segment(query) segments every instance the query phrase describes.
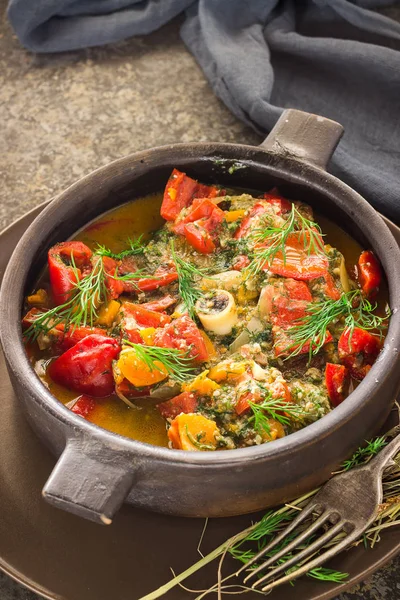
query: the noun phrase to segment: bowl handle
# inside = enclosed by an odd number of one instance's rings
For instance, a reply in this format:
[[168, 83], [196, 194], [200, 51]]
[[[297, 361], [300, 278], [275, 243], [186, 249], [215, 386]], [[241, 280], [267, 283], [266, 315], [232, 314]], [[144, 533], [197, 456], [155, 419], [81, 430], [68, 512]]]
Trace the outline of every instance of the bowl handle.
[[100, 524], [111, 524], [113, 516], [120, 507], [128, 494], [134, 482], [135, 476], [135, 468], [127, 466], [126, 459], [118, 451], [109, 449], [104, 445], [95, 441], [85, 442], [84, 438], [73, 438], [68, 441], [66, 446], [43, 489], [42, 494], [46, 501], [56, 507]]
[[343, 127], [337, 122], [321, 116], [293, 109], [285, 109], [281, 116], [265, 140], [259, 146], [277, 155], [289, 155], [325, 170], [344, 131]]

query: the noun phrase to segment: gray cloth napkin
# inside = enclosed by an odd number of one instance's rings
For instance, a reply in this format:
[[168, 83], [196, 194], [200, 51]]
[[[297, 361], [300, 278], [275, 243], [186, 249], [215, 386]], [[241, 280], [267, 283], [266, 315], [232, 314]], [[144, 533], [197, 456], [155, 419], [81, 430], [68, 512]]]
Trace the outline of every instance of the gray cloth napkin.
[[213, 89], [236, 116], [264, 135], [272, 128], [283, 108], [291, 107], [320, 114], [340, 122], [345, 128], [345, 134], [335, 153], [330, 170], [359, 192], [380, 211], [400, 223], [400, 24], [372, 10], [400, 4], [399, 0], [197, 0], [10, 0], [8, 10], [8, 16], [22, 44], [34, 52], [57, 52], [114, 42], [130, 36], [148, 34], [184, 10], [187, 16], [181, 31], [182, 38], [201, 66]]

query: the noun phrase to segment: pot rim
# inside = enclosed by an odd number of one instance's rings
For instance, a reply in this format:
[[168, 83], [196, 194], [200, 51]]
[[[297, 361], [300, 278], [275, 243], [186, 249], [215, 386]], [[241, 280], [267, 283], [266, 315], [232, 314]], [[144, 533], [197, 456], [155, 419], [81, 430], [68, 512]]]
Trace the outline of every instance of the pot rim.
[[[22, 237], [14, 251], [6, 270], [0, 292], [0, 307], [1, 339], [6, 359], [15, 375], [30, 393], [31, 399], [60, 421], [71, 423], [75, 431], [95, 438], [110, 448], [145, 458], [151, 458], [176, 464], [204, 465], [223, 468], [230, 464], [237, 464], [250, 459], [254, 461], [287, 457], [312, 443], [320, 442], [343, 423], [362, 411], [369, 398], [368, 389], [374, 394], [396, 368], [400, 343], [400, 311], [396, 302], [400, 295], [400, 250], [389, 229], [374, 208], [352, 188], [324, 170], [287, 153], [283, 155], [264, 148], [244, 144], [195, 142], [165, 145], [125, 156], [96, 169], [70, 186], [52, 200], [34, 221]], [[107, 430], [75, 415], [50, 393], [33, 370], [23, 345], [21, 331], [19, 326], [23, 293], [29, 268], [25, 268], [14, 278], [13, 270], [26, 255], [24, 246], [33, 233], [40, 233], [41, 226], [73, 195], [88, 183], [100, 185], [104, 175], [116, 166], [131, 169], [134, 163], [145, 163], [150, 157], [170, 158], [174, 152], [179, 154], [176, 160], [211, 161], [223, 154], [226, 161], [240, 161], [249, 168], [253, 165], [261, 165], [270, 174], [281, 177], [291, 183], [307, 184], [311, 188], [332, 199], [354, 220], [358, 221], [361, 213], [361, 222], [374, 229], [376, 241], [382, 255], [397, 254], [392, 261], [397, 267], [399, 277], [387, 276], [392, 312], [384, 347], [367, 376], [342, 404], [317, 421], [273, 443], [219, 452], [194, 453], [187, 451], [179, 451], [134, 440]], [[340, 191], [352, 203], [348, 207], [333, 197]], [[8, 303], [16, 289], [21, 293], [18, 302]], [[18, 319], [9, 318], [10, 309], [15, 316], [18, 312]], [[261, 161], [261, 157], [272, 160], [275, 164]], [[37, 252], [41, 241], [37, 241], [33, 254]], [[150, 165], [149, 169], [160, 166], [161, 161], [156, 165]]]

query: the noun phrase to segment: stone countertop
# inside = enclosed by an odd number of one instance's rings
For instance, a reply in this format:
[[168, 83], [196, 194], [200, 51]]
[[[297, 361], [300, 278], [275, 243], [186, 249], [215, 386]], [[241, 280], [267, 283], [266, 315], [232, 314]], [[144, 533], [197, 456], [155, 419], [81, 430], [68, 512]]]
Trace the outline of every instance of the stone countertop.
[[[0, 110], [3, 132], [0, 138], [2, 194], [0, 204], [0, 230], [41, 202], [49, 199], [92, 170], [126, 154], [146, 148], [177, 142], [206, 141], [238, 142], [253, 144], [261, 143], [260, 137], [236, 119], [214, 95], [198, 66], [179, 38], [179, 19], [153, 34], [105, 47], [54, 55], [32, 55], [21, 47], [3, 16], [0, 26]], [[394, 600], [400, 598], [400, 557], [353, 590], [340, 596], [340, 600]], [[35, 600], [39, 598], [0, 572], [0, 600]], [[0, 9], [5, 9], [5, 0], [0, 0]]]

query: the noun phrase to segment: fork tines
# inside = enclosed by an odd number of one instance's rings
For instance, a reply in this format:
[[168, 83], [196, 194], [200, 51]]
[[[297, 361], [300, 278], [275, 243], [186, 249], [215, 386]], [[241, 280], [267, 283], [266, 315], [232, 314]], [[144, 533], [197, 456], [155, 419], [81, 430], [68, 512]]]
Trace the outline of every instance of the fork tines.
[[[269, 544], [264, 548], [240, 569], [237, 574], [241, 573], [252, 565], [257, 564], [262, 557], [268, 554], [293, 532], [296, 528], [315, 512], [319, 515], [317, 519], [296, 536], [287, 544], [249, 573], [244, 580], [245, 583], [262, 571], [270, 567], [304, 542], [312, 535], [329, 522], [335, 524], [309, 545], [299, 552], [273, 568], [262, 577], [253, 583], [252, 588], [258, 588], [267, 581], [273, 579], [280, 573], [302, 563], [307, 557], [311, 556], [342, 531], [345, 523], [334, 510], [326, 510], [319, 504], [312, 503], [304, 508], [292, 523], [288, 526]], [[338, 551], [336, 547], [326, 552], [305, 565], [285, 576], [268, 584], [261, 591], [266, 591], [286, 581], [293, 580], [329, 558]]]

